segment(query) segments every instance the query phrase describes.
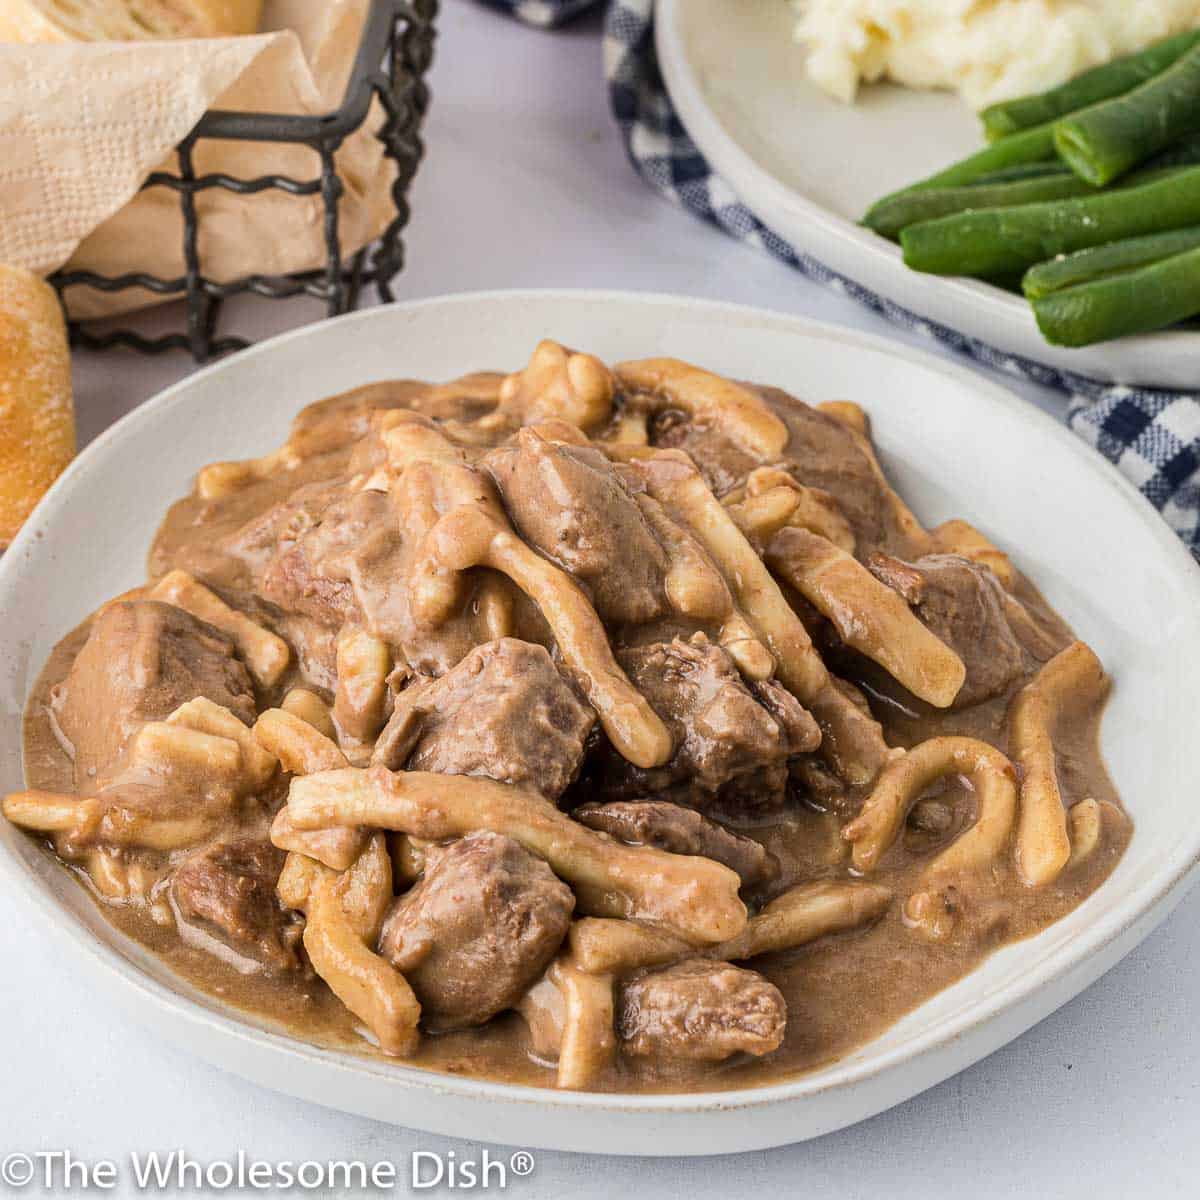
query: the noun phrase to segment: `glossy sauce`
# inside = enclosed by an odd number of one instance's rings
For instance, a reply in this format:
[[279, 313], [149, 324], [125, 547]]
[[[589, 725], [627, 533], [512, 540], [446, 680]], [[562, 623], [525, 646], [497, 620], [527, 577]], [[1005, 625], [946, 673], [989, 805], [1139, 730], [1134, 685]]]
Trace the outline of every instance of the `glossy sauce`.
[[[761, 1060], [732, 1060], [722, 1065], [680, 1068], [621, 1059], [601, 1086], [608, 1090], [707, 1090], [765, 1084], [808, 1071], [844, 1056], [971, 970], [1000, 945], [1031, 936], [1071, 911], [1106, 879], [1132, 834], [1128, 820], [1105, 821], [1102, 845], [1086, 861], [1037, 891], [1023, 886], [1007, 863], [1003, 884], [962, 935], [934, 943], [904, 925], [901, 906], [928, 860], [973, 820], [973, 798], [965, 784], [950, 783], [939, 797], [954, 807], [954, 825], [939, 835], [907, 827], [870, 879], [893, 888], [896, 898], [884, 918], [868, 930], [830, 937], [795, 951], [755, 960], [752, 965], [780, 988], [788, 1006], [787, 1035], [781, 1048]], [[365, 389], [351, 400], [329, 401], [311, 421], [317, 440], [304, 464], [214, 502], [188, 497], [171, 508], [150, 555], [150, 576], [181, 565], [251, 613], [259, 609], [244, 562], [222, 552], [222, 542], [299, 487], [343, 474], [351, 457], [350, 441], [365, 432], [368, 409], [379, 401], [436, 409], [431, 388], [407, 384]], [[221, 1000], [308, 1041], [354, 1053], [373, 1054], [360, 1025], [317, 978], [269, 974], [234, 952], [212, 953], [214, 937], [154, 922], [144, 908], [113, 903], [98, 895], [83, 870], [72, 868], [115, 926], [159, 955], [173, 970]], [[1009, 699], [1033, 674], [1032, 669], [1002, 696], [961, 712], [938, 712], [914, 700], [865, 662], [848, 657], [837, 667], [866, 690], [890, 745], [909, 746], [932, 736], [964, 733], [1006, 750], [1005, 715]], [[413, 1065], [450, 1073], [553, 1086], [554, 1065], [535, 1061], [523, 1019], [509, 1013], [478, 1029], [423, 1038]], [[779, 887], [804, 880], [851, 877], [837, 817], [796, 799], [783, 818], [742, 830], [766, 843], [784, 866]], [[74, 790], [72, 764], [55, 737], [48, 706], [49, 690], [65, 676], [87, 633], [86, 625], [66, 637], [47, 664], [29, 701], [25, 725], [25, 763], [28, 786], [63, 792]], [[1100, 713], [1093, 712], [1057, 730], [1059, 780], [1068, 806], [1089, 796], [1119, 806], [1098, 748]], [[804, 480], [843, 494], [859, 528], [878, 525], [876, 544], [900, 554], [906, 547], [866, 497], [859, 478], [843, 478], [833, 461], [825, 477]], [[1015, 593], [1059, 648], [1071, 641], [1070, 631], [1023, 579]], [[811, 422], [797, 422], [795, 403], [772, 391], [770, 397], [808, 453], [819, 452]], [[717, 453], [732, 479], [742, 470], [730, 451]], [[453, 416], [469, 415], [473, 405], [460, 397], [454, 401]], [[638, 631], [638, 641], [664, 635], [664, 628]], [[673, 442], [694, 451], [685, 430]], [[275, 628], [291, 641], [293, 630], [278, 620]], [[317, 673], [305, 685], [328, 685]], [[293, 671], [278, 693], [299, 680]], [[260, 696], [260, 710], [279, 699]]]

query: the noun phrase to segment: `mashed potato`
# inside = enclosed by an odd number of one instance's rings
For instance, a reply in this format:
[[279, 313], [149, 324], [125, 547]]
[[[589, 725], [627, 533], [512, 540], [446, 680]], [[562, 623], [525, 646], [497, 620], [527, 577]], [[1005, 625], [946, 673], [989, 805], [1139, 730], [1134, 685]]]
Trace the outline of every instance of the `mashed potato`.
[[799, 13], [795, 35], [808, 49], [808, 75], [818, 86], [845, 102], [853, 101], [860, 83], [887, 78], [912, 88], [956, 90], [975, 108], [1053, 87], [1085, 69], [1141, 49], [1158, 40], [1200, 24], [1200, 0], [792, 0]]

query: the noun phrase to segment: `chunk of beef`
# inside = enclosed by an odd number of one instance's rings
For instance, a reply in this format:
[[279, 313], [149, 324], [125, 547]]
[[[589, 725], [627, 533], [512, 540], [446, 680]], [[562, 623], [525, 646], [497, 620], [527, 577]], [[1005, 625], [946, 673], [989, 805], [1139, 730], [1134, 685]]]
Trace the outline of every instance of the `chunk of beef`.
[[190, 855], [175, 869], [171, 881], [171, 894], [180, 917], [186, 921], [195, 921], [211, 929], [238, 952], [278, 971], [298, 969], [299, 961], [296, 949], [303, 927], [297, 915], [284, 908], [276, 895], [276, 884], [286, 856], [267, 841], [250, 839], [218, 843]]
[[649, 442], [657, 448], [682, 450], [693, 460], [709, 488], [720, 497], [738, 486], [750, 472], [764, 463], [741, 447], [717, 424], [695, 419], [679, 409], [663, 408], [654, 414], [649, 424]]
[[[209, 531], [209, 541], [194, 540], [194, 530], [184, 530], [172, 542], [172, 562], [181, 561], [192, 573], [211, 574], [236, 593], [245, 593], [259, 600], [263, 575], [271, 562], [281, 557], [321, 521], [324, 513], [340, 495], [340, 477], [307, 481], [289, 489], [271, 504], [264, 497], [256, 504], [248, 501], [243, 491], [210, 503], [232, 510], [218, 523], [205, 513], [199, 525]], [[261, 481], [247, 490], [271, 488], [282, 492], [287, 475]]]
[[531, 429], [524, 429], [513, 443], [490, 453], [486, 462], [499, 488], [514, 525], [524, 540], [587, 586], [601, 619], [618, 623], [642, 623], [662, 614], [665, 604], [662, 582], [667, 559], [636, 502], [605, 455], [594, 448], [548, 441]]
[[868, 434], [856, 433], [842, 421], [799, 400], [780, 389], [765, 386], [758, 389], [788, 426], [790, 434], [787, 469], [803, 484], [832, 494], [840, 511], [852, 525], [859, 551], [877, 549], [902, 554], [910, 551], [912, 543], [897, 510], [895, 499], [873, 458]]
[[867, 566], [877, 578], [896, 591], [907, 601], [921, 621], [959, 655], [967, 669], [966, 678], [953, 706], [964, 709], [1002, 693], [1022, 674], [1027, 660], [1006, 616], [1006, 594], [990, 569], [961, 556], [941, 554], [924, 556], [910, 563], [879, 553], [868, 558]]
[[250, 676], [224, 633], [179, 608], [161, 602], [139, 600], [113, 603], [102, 610], [93, 623], [88, 638], [64, 680], [52, 690], [51, 705], [58, 730], [72, 748], [77, 787], [89, 792], [117, 771], [126, 746], [146, 722], [162, 720], [187, 701], [201, 695], [230, 710], [249, 724], [255, 719], [255, 699]]
[[773, 681], [747, 686], [727, 652], [700, 634], [625, 650], [617, 656], [629, 677], [670, 730], [677, 749], [667, 766], [641, 770], [613, 753], [605, 759], [600, 784], [610, 794], [624, 798], [668, 791], [672, 798], [703, 809], [713, 805], [732, 814], [750, 815], [777, 806], [784, 796], [790, 757], [815, 748], [821, 737], [815, 721], [789, 692]]
[[583, 758], [585, 743], [595, 719], [592, 710], [579, 700], [543, 646], [505, 637], [477, 647], [441, 679], [410, 685], [398, 698], [391, 718], [377, 742], [373, 761], [394, 770], [406, 769], [484, 777], [537, 791], [554, 800], [576, 776]]
[[437, 390], [431, 384], [412, 380], [387, 380], [364, 385], [307, 405], [293, 419], [287, 445], [297, 456], [305, 458], [346, 447], [368, 434], [379, 413], [401, 408], [419, 407], [430, 392]]
[[[851, 430], [833, 417], [776, 388], [742, 382], [744, 386], [760, 395], [789, 428], [786, 463], [779, 463], [801, 483], [829, 494], [850, 524], [860, 547], [904, 553], [909, 544], [886, 490], [866, 450]], [[696, 464], [712, 491], [720, 497], [740, 485], [753, 469], [767, 464], [735, 444], [717, 422], [691, 418], [675, 409], [658, 412], [651, 426], [651, 443], [658, 447], [683, 449]]]
[[394, 588], [395, 562], [399, 549], [399, 533], [388, 495], [368, 490], [337, 497], [315, 509], [311, 498], [297, 497], [292, 508], [298, 526], [267, 565], [261, 582], [262, 597], [286, 613], [306, 616], [326, 626], [337, 627], [352, 621], [363, 623], [368, 605], [384, 602]]
[[[422, 624], [412, 612], [408, 574], [420, 539], [406, 535], [392, 496], [376, 490], [349, 491], [344, 480], [333, 484], [333, 499], [323, 507], [318, 496], [299, 497], [293, 510], [300, 534], [293, 529], [263, 570], [260, 596], [285, 615], [278, 623], [304, 664], [312, 659], [318, 671], [314, 678], [323, 683], [327, 665], [320, 630], [338, 631], [346, 624], [358, 624], [401, 651], [401, 656], [414, 670], [431, 675], [443, 674], [488, 636], [487, 621], [477, 602], [486, 573], [471, 572], [460, 610], [438, 624]], [[514, 627], [528, 634], [531, 605], [518, 592], [513, 615]]]
[[590, 828], [607, 833], [627, 843], [652, 846], [672, 853], [705, 857], [727, 865], [741, 877], [744, 885], [752, 887], [777, 878], [780, 864], [773, 854], [753, 839], [734, 833], [696, 811], [667, 801], [628, 801], [584, 805], [574, 811], [574, 817]]
[[546, 968], [565, 937], [574, 905], [574, 895], [545, 862], [531, 854], [513, 839], [489, 832], [478, 832], [426, 852], [426, 867], [420, 882], [396, 901], [384, 923], [378, 950], [406, 977], [421, 1002], [423, 1023], [431, 1030], [449, 1030], [478, 1025], [516, 1004]]
[[787, 1016], [785, 1000], [777, 988], [758, 973], [705, 959], [692, 959], [636, 978], [622, 986], [616, 1016], [617, 1031], [625, 1052], [636, 1056], [715, 1063], [740, 1052], [762, 1057], [782, 1044]]

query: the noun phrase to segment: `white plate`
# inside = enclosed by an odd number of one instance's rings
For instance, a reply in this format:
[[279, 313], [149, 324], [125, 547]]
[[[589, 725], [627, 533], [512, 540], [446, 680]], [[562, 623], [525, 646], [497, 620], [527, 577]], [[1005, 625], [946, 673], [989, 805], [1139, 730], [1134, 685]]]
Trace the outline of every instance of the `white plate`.
[[543, 335], [608, 358], [672, 353], [730, 374], [777, 384], [813, 401], [841, 396], [859, 401], [871, 411], [886, 467], [926, 523], [962, 515], [997, 538], [1100, 654], [1118, 682], [1103, 734], [1106, 757], [1138, 826], [1130, 849], [1110, 880], [1081, 908], [1036, 938], [1006, 949], [873, 1042], [829, 1068], [761, 1090], [672, 1097], [576, 1095], [472, 1081], [310, 1047], [198, 994], [106, 924], [79, 888], [26, 837], [0, 820], [0, 887], [6, 914], [65, 935], [76, 967], [112, 987], [147, 1025], [213, 1063], [286, 1093], [419, 1129], [526, 1146], [639, 1154], [703, 1154], [762, 1148], [812, 1137], [866, 1117], [917, 1093], [998, 1048], [1076, 994], [1133, 947], [1175, 905], [1200, 851], [1200, 769], [1192, 749], [1200, 695], [1200, 571], [1154, 511], [1108, 464], [1050, 419], [963, 368], [866, 336], [761, 311], [677, 298], [616, 294], [531, 292], [452, 297], [374, 310], [290, 333], [198, 373], [135, 411], [88, 448], [49, 493], [0, 565], [0, 792], [20, 786], [20, 715], [38, 669], [56, 640], [103, 600], [141, 581], [147, 545], [164, 510], [208, 461], [263, 453], [280, 443], [291, 417], [308, 402], [363, 382], [404, 375], [442, 380], [474, 367], [517, 368]]
[[1008, 352], [1097, 379], [1126, 383], [1195, 389], [1200, 382], [1200, 332], [1173, 331], [1076, 350], [1053, 348], [1042, 339], [1028, 305], [1017, 296], [973, 281], [923, 275], [906, 269], [897, 246], [856, 225], [873, 200], [931, 173], [984, 145], [978, 121], [965, 104], [949, 94], [919, 93], [887, 85], [862, 89], [857, 105], [843, 106], [810, 84], [804, 76], [802, 51], [791, 39], [792, 13], [786, 0], [660, 0], [656, 6], [656, 40], [661, 71], [682, 122], [703, 154], [765, 225], [830, 268], [912, 312]]

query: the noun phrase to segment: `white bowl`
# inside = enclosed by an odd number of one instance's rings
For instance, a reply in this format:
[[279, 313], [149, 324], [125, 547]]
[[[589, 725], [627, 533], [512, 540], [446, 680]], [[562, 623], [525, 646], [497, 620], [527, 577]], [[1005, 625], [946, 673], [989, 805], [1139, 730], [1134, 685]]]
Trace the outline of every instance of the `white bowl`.
[[886, 300], [1010, 354], [1100, 380], [1188, 389], [1196, 387], [1200, 332], [1179, 329], [1071, 350], [1050, 346], [1040, 334], [1029, 305], [1020, 297], [976, 281], [923, 274], [905, 268], [899, 247], [856, 224], [873, 201], [984, 146], [980, 123], [960, 99], [945, 93], [917, 92], [887, 85], [864, 88], [853, 107], [836, 102], [806, 80], [802, 50], [792, 40], [793, 11], [785, 0], [660, 0], [655, 9], [656, 46], [663, 77], [683, 124], [703, 154], [761, 221], [800, 250]]
[[290, 1095], [423, 1130], [532, 1147], [652, 1155], [706, 1154], [757, 1149], [813, 1137], [872, 1115], [944, 1079], [1011, 1040], [1083, 989], [1144, 938], [1180, 899], [1200, 850], [1200, 773], [1192, 747], [1200, 706], [1200, 571], [1150, 506], [1103, 460], [1052, 420], [968, 371], [871, 337], [762, 311], [678, 298], [611, 293], [525, 292], [457, 296], [373, 310], [289, 333], [198, 373], [138, 409], [89, 447], [47, 496], [0, 564], [0, 792], [21, 786], [20, 718], [30, 687], [54, 643], [104, 599], [142, 581], [146, 548], [165, 509], [206, 462], [263, 453], [283, 439], [290, 418], [306, 403], [354, 385], [398, 375], [443, 379], [475, 367], [515, 368], [544, 335], [609, 358], [677, 355], [729, 374], [777, 384], [807, 399], [853, 398], [870, 410], [886, 468], [927, 523], [961, 515], [993, 535], [1101, 656], [1117, 681], [1102, 737], [1107, 762], [1137, 825], [1132, 844], [1111, 878], [1079, 909], [1035, 938], [1006, 948], [872, 1042], [830, 1067], [758, 1090], [672, 1096], [577, 1095], [435, 1075], [390, 1062], [317, 1049], [198, 993], [106, 923], [79, 887], [26, 836], [0, 821], [0, 884], [8, 913], [62, 935], [81, 972], [111, 988], [144, 1023], [211, 1062]]

